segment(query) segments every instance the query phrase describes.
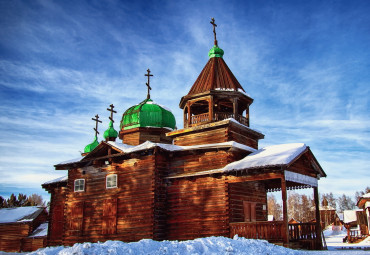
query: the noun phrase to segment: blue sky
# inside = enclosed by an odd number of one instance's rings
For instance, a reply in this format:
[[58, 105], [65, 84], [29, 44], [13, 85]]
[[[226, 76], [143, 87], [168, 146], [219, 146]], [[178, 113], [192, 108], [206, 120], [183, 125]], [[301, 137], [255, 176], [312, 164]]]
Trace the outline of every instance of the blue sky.
[[350, 195], [370, 185], [369, 171], [370, 159], [370, 15], [370, 1], [124, 1], [112, 0], [102, 1], [0, 0], [0, 195], [7, 196], [12, 192], [39, 193], [47, 198], [47, 193], [41, 189], [40, 183], [65, 175], [66, 171], [56, 171], [52, 165], [79, 156], [85, 145], [93, 141], [94, 134], [92, 117], [99, 113], [103, 122], [100, 128], [101, 134], [107, 128], [109, 112], [105, 110], [112, 102], [116, 107], [116, 128], [124, 110], [146, 98], [145, 73], [149, 67], [154, 76], [151, 82], [153, 99], [171, 109], [176, 117], [178, 127], [183, 128], [182, 113], [178, 106], [181, 97], [187, 93], [208, 60], [207, 53], [213, 45], [212, 27], [209, 23], [211, 16], [216, 18], [218, 44], [225, 52], [224, 59], [249, 95], [255, 100], [251, 107], [251, 127], [266, 134], [259, 146], [284, 143], [303, 142], [309, 146], [328, 175], [319, 182], [319, 191]]

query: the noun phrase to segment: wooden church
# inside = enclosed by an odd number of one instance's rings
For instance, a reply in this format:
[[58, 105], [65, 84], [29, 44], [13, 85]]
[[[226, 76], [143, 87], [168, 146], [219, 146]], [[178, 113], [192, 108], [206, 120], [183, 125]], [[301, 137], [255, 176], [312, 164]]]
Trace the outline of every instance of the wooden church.
[[[114, 105], [107, 109], [111, 112], [109, 128], [104, 132], [105, 141], [97, 142], [99, 115], [96, 116], [95, 141], [86, 147], [82, 157], [55, 165], [56, 170], [68, 170], [68, 176], [45, 183], [41, 186], [51, 194], [48, 245], [70, 245], [81, 242], [93, 242], [109, 240], [136, 241], [146, 238], [157, 240], [184, 240], [210, 236], [221, 236], [232, 237], [236, 234], [249, 238], [259, 238], [290, 247], [297, 246], [315, 249], [322, 248], [318, 194], [318, 179], [327, 176], [308, 146], [300, 143], [276, 145], [263, 148], [258, 148], [258, 141], [265, 136], [250, 127], [249, 107], [253, 102], [229, 68], [223, 58], [224, 52], [217, 44], [214, 20], [212, 18], [214, 45], [209, 52], [209, 60], [188, 93], [180, 99], [180, 107], [183, 111], [184, 129], [176, 129], [176, 121], [171, 111], [153, 101], [150, 97], [150, 70], [147, 74], [148, 96], [144, 101], [127, 109], [123, 114], [118, 131], [114, 130]], [[287, 189], [312, 188], [316, 204], [316, 223], [288, 224], [287, 203]], [[283, 206], [283, 221], [267, 221], [267, 192], [281, 191]]]

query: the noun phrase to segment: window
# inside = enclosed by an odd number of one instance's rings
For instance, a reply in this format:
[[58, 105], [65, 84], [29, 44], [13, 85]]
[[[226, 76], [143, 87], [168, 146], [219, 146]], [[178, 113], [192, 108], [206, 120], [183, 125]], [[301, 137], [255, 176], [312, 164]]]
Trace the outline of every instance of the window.
[[106, 186], [107, 190], [109, 188], [117, 188], [117, 175], [115, 174], [111, 174], [107, 176], [106, 179]]
[[77, 192], [81, 192], [85, 190], [85, 179], [76, 179], [74, 182], [74, 191]]

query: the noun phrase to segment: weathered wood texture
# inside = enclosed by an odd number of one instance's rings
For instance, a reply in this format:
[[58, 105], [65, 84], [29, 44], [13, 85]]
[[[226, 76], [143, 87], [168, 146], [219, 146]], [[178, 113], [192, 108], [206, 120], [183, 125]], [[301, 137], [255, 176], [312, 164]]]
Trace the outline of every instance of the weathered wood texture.
[[149, 141], [157, 143], [167, 143], [171, 144], [172, 142], [172, 138], [167, 136], [166, 137], [166, 133], [170, 131], [169, 129], [161, 128], [157, 128], [151, 127], [153, 128], [137, 127], [139, 128], [135, 128], [126, 130], [121, 130], [119, 135], [120, 137], [123, 141], [123, 143], [130, 145], [138, 145], [145, 142], [145, 141]]
[[[71, 170], [69, 172], [68, 190], [72, 191], [67, 194], [64, 212], [66, 221], [64, 225], [64, 245], [71, 245], [77, 242], [90, 241], [103, 241], [113, 239], [127, 241], [137, 241], [143, 238], [149, 238], [153, 239], [154, 217], [154, 209], [156, 189], [156, 176], [158, 172], [155, 167], [155, 157], [151, 155], [140, 157], [140, 159], [134, 158], [107, 165], [100, 167], [88, 167]], [[117, 188], [106, 189], [106, 176], [109, 174], [117, 174]], [[75, 179], [85, 179], [85, 192], [73, 192]]]
[[250, 182], [228, 184], [229, 200], [230, 222], [244, 222], [246, 212], [242, 202], [247, 202], [255, 204], [255, 221], [267, 221], [267, 195], [264, 182], [260, 181], [252, 181]]
[[47, 243], [47, 238], [45, 237], [38, 237], [36, 238], [23, 238], [22, 241], [22, 246], [21, 250], [25, 252], [29, 252], [37, 250], [37, 249], [46, 247]]
[[308, 155], [309, 152], [308, 151], [303, 155], [290, 166], [289, 166], [288, 170], [291, 171], [296, 172], [301, 174], [310, 176], [316, 178], [317, 176], [317, 172], [313, 167], [309, 158]]
[[29, 236], [39, 225], [47, 220], [47, 214], [45, 209], [33, 221], [18, 223], [8, 223], [0, 224], [0, 251], [14, 252], [18, 252], [22, 251], [22, 243], [23, 239]]
[[227, 120], [216, 123], [212, 123], [192, 128], [189, 128], [172, 132], [167, 135], [171, 136], [174, 140], [174, 144], [179, 145], [196, 145], [205, 144], [220, 143], [230, 141], [234, 141], [251, 147], [257, 149], [258, 147], [258, 140], [263, 138], [263, 135], [246, 128], [239, 124]]
[[12, 224], [0, 224], [0, 251], [13, 252], [17, 252], [21, 251], [22, 239], [30, 234], [32, 230], [32, 227], [30, 223], [14, 223]]
[[67, 189], [64, 187], [58, 187], [58, 186], [53, 189], [50, 189], [51, 196], [50, 207], [50, 212], [49, 219], [49, 223], [47, 243], [48, 246], [54, 246], [61, 245], [63, 236], [64, 228], [63, 230], [65, 220], [64, 217], [64, 207]]
[[167, 222], [168, 234], [167, 238], [171, 240], [183, 240], [209, 236], [228, 236], [229, 232], [229, 226], [228, 213], [227, 209], [228, 205], [227, 187], [224, 180], [210, 177], [204, 177], [193, 180], [184, 179], [178, 180], [174, 180], [171, 185], [167, 188], [168, 200], [168, 218]]
[[170, 162], [171, 175], [181, 174], [186, 173], [192, 173], [209, 170], [222, 168], [234, 160], [239, 159], [246, 155], [247, 153], [243, 151], [237, 151], [239, 152], [231, 151], [227, 151], [227, 149], [220, 149], [219, 150], [207, 151], [193, 151], [193, 153], [179, 153], [176, 155], [176, 159]]

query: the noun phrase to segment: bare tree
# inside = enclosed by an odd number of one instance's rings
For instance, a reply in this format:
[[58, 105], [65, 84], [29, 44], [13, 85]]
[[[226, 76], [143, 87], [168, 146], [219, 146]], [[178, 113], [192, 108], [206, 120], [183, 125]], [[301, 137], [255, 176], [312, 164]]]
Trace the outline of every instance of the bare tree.
[[273, 194], [269, 194], [267, 198], [268, 208], [268, 213], [269, 215], [273, 215], [275, 220], [281, 220], [282, 211], [282, 207], [280, 203], [278, 203], [274, 195]]

